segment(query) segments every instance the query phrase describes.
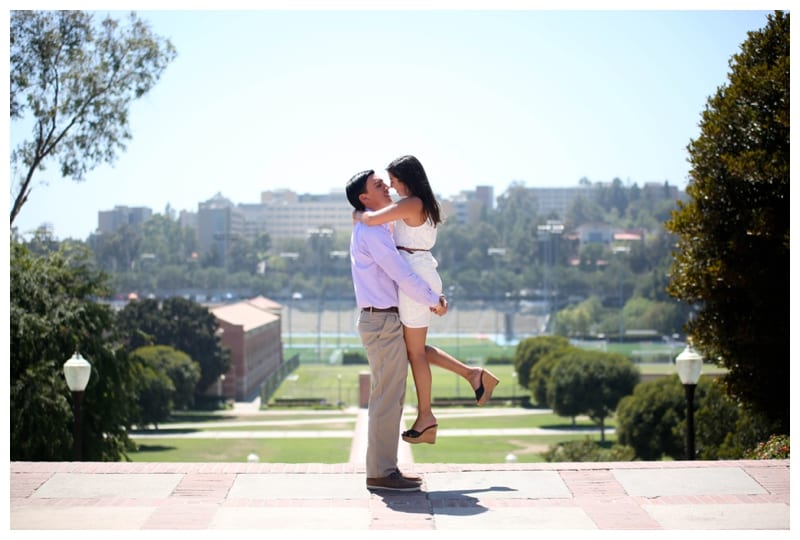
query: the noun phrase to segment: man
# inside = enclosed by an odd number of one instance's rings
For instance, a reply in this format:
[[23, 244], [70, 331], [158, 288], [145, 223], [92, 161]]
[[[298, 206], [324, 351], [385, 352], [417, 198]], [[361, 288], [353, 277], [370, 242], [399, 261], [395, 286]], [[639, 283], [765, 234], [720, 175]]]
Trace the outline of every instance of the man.
[[[447, 300], [432, 290], [427, 283], [415, 274], [397, 250], [388, 224], [370, 227], [359, 222], [354, 225], [350, 246], [351, 267], [357, 305], [361, 309], [358, 321], [358, 330], [365, 349], [371, 372], [371, 390], [369, 402], [368, 439], [366, 463], [367, 489], [384, 489], [404, 491], [420, 490], [421, 477], [401, 474], [397, 466], [397, 454], [408, 370], [408, 358], [398, 310], [398, 287], [414, 299], [429, 306], [438, 316], [447, 312]], [[388, 186], [371, 170], [356, 173], [347, 183], [346, 192], [349, 201], [356, 210], [379, 210], [392, 203]]]

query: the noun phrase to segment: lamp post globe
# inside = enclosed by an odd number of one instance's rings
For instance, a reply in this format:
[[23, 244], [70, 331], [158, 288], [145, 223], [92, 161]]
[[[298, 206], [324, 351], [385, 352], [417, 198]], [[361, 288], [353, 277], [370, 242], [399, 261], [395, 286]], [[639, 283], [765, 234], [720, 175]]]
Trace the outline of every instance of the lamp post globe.
[[683, 385], [697, 385], [700, 376], [703, 361], [703, 357], [696, 352], [690, 342], [683, 351], [677, 356], [675, 361], [679, 377]]
[[701, 372], [703, 360], [702, 356], [696, 352], [690, 342], [686, 347], [676, 358], [675, 362], [679, 377], [685, 389], [686, 403], [686, 460], [694, 460], [695, 454], [694, 403], [694, 394]]
[[73, 356], [66, 361], [63, 367], [65, 378], [70, 391], [75, 392], [83, 392], [88, 384], [91, 372], [91, 364], [82, 357], [80, 353], [76, 351]]
[[82, 458], [82, 411], [81, 407], [83, 395], [91, 375], [91, 364], [76, 351], [72, 357], [67, 360], [63, 366], [64, 374], [67, 385], [73, 396], [74, 421], [73, 440], [73, 459], [79, 462]]

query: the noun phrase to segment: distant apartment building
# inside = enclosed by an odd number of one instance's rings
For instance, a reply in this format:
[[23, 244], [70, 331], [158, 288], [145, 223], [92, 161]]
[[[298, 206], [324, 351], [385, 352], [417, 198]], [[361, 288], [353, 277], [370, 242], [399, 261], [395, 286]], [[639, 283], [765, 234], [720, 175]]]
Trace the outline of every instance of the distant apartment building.
[[231, 367], [218, 386], [209, 388], [209, 392], [213, 394], [217, 389], [227, 398], [243, 401], [249, 400], [256, 396], [267, 379], [278, 370], [283, 361], [283, 347], [281, 333], [280, 305], [263, 297], [215, 307], [210, 310], [218, 322], [222, 332], [221, 341], [223, 346], [229, 348], [231, 355]]
[[[448, 219], [454, 219], [458, 224], [465, 225], [477, 223], [485, 212], [495, 208], [494, 190], [492, 186], [477, 186], [475, 190], [465, 190], [454, 196], [447, 199], [440, 199], [440, 204]], [[535, 187], [527, 188], [535, 197], [537, 203], [536, 214], [550, 218], [565, 219], [568, 208], [578, 196], [592, 196], [592, 185], [574, 187]]]
[[244, 236], [244, 215], [232, 202], [218, 193], [210, 199], [198, 205], [196, 233], [198, 251], [201, 257], [211, 255], [217, 257], [222, 266], [226, 265], [230, 256], [230, 251], [233, 240], [237, 237]]
[[179, 212], [178, 222], [181, 227], [189, 228], [193, 230], [197, 230], [197, 212], [183, 210]]
[[575, 199], [581, 196], [589, 197], [592, 193], [592, 187], [588, 186], [580, 186], [576, 187], [551, 187], [531, 188], [531, 192], [534, 194], [537, 204], [537, 214], [549, 218], [554, 216], [561, 219], [565, 219], [567, 211]]
[[98, 211], [98, 232], [108, 234], [115, 232], [122, 226], [127, 225], [138, 227], [152, 217], [152, 210], [147, 207], [139, 207], [115, 206], [113, 210], [103, 211]]
[[[566, 213], [575, 200], [581, 196], [591, 199], [596, 196], [597, 189], [601, 187], [609, 187], [611, 183], [596, 183], [580, 185], [573, 187], [536, 187], [528, 188], [535, 197], [537, 202], [537, 214], [549, 219], [555, 217], [559, 219], [566, 219]], [[685, 198], [685, 194], [679, 190], [676, 186], [672, 186], [667, 183], [649, 182], [640, 187], [642, 195], [653, 200], [677, 200], [681, 198]]]
[[466, 190], [462, 191], [457, 195], [447, 199], [443, 198], [439, 198], [440, 206], [446, 220], [453, 220], [457, 223], [463, 225], [473, 224], [478, 222], [483, 214], [494, 207], [494, 191], [492, 186], [477, 186], [475, 190]]
[[322, 194], [300, 194], [287, 190], [261, 192], [262, 211], [248, 213], [248, 217], [262, 219], [264, 231], [274, 238], [306, 238], [310, 229], [330, 228], [341, 234], [349, 235], [352, 228], [352, 209], [343, 190]]
[[269, 210], [267, 206], [257, 203], [241, 203], [236, 206], [241, 213], [243, 218], [243, 236], [249, 239], [253, 239], [263, 234], [269, 234], [271, 238], [275, 237], [270, 233], [268, 225], [268, 216]]

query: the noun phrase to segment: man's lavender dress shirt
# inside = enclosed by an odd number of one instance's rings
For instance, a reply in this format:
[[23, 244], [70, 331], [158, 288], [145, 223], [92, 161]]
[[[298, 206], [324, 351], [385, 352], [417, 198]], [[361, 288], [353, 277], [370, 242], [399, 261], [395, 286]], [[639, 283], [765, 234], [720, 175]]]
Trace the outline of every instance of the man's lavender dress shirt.
[[397, 250], [392, 237], [389, 225], [368, 226], [359, 222], [354, 225], [350, 245], [351, 268], [357, 305], [359, 308], [372, 307], [379, 308], [396, 307], [398, 303], [398, 287], [411, 297], [421, 303], [433, 307], [439, 303], [439, 294], [433, 291], [424, 280], [414, 274], [410, 266]]

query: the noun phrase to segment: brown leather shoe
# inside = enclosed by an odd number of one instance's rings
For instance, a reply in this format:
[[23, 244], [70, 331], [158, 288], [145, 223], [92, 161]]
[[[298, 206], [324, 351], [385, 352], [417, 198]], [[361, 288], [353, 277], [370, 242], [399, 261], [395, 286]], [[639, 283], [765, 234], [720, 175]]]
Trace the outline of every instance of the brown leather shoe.
[[389, 490], [398, 491], [420, 491], [420, 483], [404, 478], [398, 470], [385, 477], [367, 478], [367, 489]]
[[422, 477], [418, 475], [409, 473], [404, 473], [402, 472], [398, 469], [395, 470], [401, 475], [402, 478], [418, 483], [422, 483]]

